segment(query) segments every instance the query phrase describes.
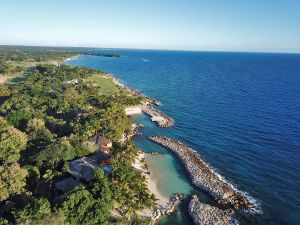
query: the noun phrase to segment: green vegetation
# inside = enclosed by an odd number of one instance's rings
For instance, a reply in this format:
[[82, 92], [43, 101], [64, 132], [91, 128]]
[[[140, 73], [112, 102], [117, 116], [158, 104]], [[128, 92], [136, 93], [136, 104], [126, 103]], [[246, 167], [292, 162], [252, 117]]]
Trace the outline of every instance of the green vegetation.
[[[86, 50], [88, 49], [68, 48], [59, 48], [37, 47], [15, 46], [0, 46], [0, 78], [7, 78], [11, 84], [13, 84], [24, 81], [31, 73], [37, 65], [45, 65], [45, 64], [58, 66], [62, 61], [75, 56], [79, 54], [84, 55], [88, 55], [104, 57], [120, 57], [120, 55], [115, 54], [101, 53], [97, 53]], [[106, 82], [109, 87], [112, 88], [114, 87], [107, 82]], [[104, 91], [109, 90], [104, 87]]]
[[[149, 193], [145, 182], [145, 178], [133, 169], [132, 164], [137, 154], [137, 148], [130, 141], [122, 144], [118, 142], [124, 133], [128, 132], [132, 122], [129, 117], [125, 115], [124, 107], [142, 102], [143, 97], [135, 95], [113, 84], [111, 78], [106, 78], [105, 74], [94, 70], [76, 67], [49, 65], [44, 63], [35, 66], [28, 71], [27, 79], [15, 84], [0, 85], [0, 224], [103, 224], [112, 223], [131, 224], [146, 224], [138, 215], [138, 211], [155, 205], [155, 197]], [[68, 161], [88, 155], [97, 149], [88, 144], [88, 139], [96, 134], [101, 134], [111, 139], [113, 143], [111, 162], [112, 170], [109, 176], [105, 176], [102, 170], [96, 170], [91, 181], [87, 182], [71, 191], [63, 194], [55, 190], [55, 183], [68, 176]], [[0, 54], [0, 61], [7, 71], [14, 71], [17, 64], [22, 64], [29, 59], [39, 60], [47, 62], [65, 58], [69, 53], [45, 52], [22, 52], [6, 50]], [[112, 217], [112, 213], [119, 214], [118, 218]]]
[[124, 90], [114, 84], [112, 78], [107, 76], [102, 75], [98, 73], [97, 73], [90, 76], [87, 79], [88, 82], [91, 82], [91, 84], [97, 87], [99, 91], [100, 94], [107, 95], [111, 95], [120, 93], [120, 92]]
[[68, 52], [46, 51], [23, 51], [17, 50], [13, 51], [9, 50], [0, 50], [0, 76], [4, 76], [9, 79], [9, 82], [13, 84], [23, 81], [27, 78], [34, 68], [39, 64], [46, 64], [59, 65], [59, 63], [68, 58], [76, 55], [76, 52]]

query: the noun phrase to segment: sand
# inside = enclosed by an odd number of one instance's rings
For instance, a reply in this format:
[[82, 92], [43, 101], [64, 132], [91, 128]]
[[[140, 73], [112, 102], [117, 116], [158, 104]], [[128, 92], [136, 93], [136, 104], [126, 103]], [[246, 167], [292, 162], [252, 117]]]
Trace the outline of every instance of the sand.
[[[145, 157], [144, 153], [141, 152], [136, 159], [134, 165], [133, 163], [133, 167], [140, 171], [142, 171], [144, 176], [146, 177], [148, 189], [149, 189], [150, 193], [154, 194], [157, 199], [157, 207], [160, 208], [164, 208], [169, 202], [169, 196], [166, 196], [161, 193], [158, 188], [156, 179], [153, 177], [153, 173], [151, 170], [151, 168], [149, 168], [150, 174], [151, 175], [147, 174], [147, 171], [143, 169], [143, 162], [140, 161]], [[147, 217], [152, 217], [153, 211], [153, 209], [148, 209], [141, 212], [141, 215]]]

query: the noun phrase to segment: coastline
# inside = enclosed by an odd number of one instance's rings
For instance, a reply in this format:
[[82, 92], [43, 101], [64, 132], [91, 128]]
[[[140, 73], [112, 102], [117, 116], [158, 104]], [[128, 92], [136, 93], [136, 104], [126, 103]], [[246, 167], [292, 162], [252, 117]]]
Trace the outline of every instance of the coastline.
[[[137, 157], [136, 157], [135, 161], [132, 166], [140, 173], [145, 176], [147, 185], [149, 192], [155, 196], [157, 200], [157, 204], [154, 208], [148, 209], [141, 212], [140, 211], [140, 215], [147, 218], [150, 218], [153, 223], [158, 221], [161, 215], [155, 217], [155, 212], [157, 209], [166, 210], [170, 207], [170, 201], [172, 196], [167, 195], [160, 192], [158, 188], [158, 182], [153, 175], [154, 173], [150, 166], [147, 166], [147, 169], [144, 168], [145, 160], [145, 153], [141, 151]], [[111, 78], [113, 83], [119, 87], [126, 90], [130, 93], [134, 95], [138, 95], [144, 97], [146, 101], [142, 102], [141, 104], [127, 107], [125, 110], [126, 115], [132, 116], [143, 113], [145, 108], [150, 108], [149, 116], [151, 114], [151, 110], [150, 105], [160, 105], [160, 102], [156, 100], [144, 95], [136, 90], [128, 87], [121, 82], [118, 78], [109, 73], [105, 73], [104, 76]], [[127, 137], [123, 137], [121, 141], [132, 139], [136, 135], [139, 133], [139, 128], [143, 126], [132, 123], [132, 134]], [[76, 55], [65, 60], [61, 63], [66, 63], [66, 62], [77, 59], [79, 55]], [[156, 109], [158, 113], [164, 114]], [[174, 208], [171, 210], [173, 211], [176, 209]], [[158, 155], [152, 155], [155, 157]]]
[[[160, 102], [154, 99], [148, 97], [144, 95], [140, 92], [128, 87], [122, 83], [119, 79], [115, 77], [111, 74], [105, 74], [105, 76], [111, 77], [114, 84], [128, 91], [132, 94], [141, 96], [148, 100], [138, 105], [132, 106], [125, 109], [126, 115], [130, 116], [143, 113], [143, 112], [147, 115], [151, 117], [156, 117], [155, 112], [165, 116], [165, 114], [149, 106], [154, 105], [160, 105]], [[151, 170], [146, 171], [142, 169], [142, 172], [146, 178], [147, 182], [147, 185], [149, 192], [155, 195], [157, 199], [157, 206], [162, 209], [167, 207], [170, 203], [170, 199], [172, 199], [172, 196], [166, 196], [159, 191], [156, 180]], [[140, 215], [147, 218], [151, 218], [152, 224], [157, 222], [162, 215], [160, 212], [158, 216], [156, 212], [155, 213], [156, 207], [152, 209], [144, 210]], [[137, 160], [133, 165], [136, 169], [141, 171], [142, 168], [141, 163], [141, 159], [145, 157], [145, 153], [141, 153], [137, 158]], [[156, 121], [151, 119], [158, 127], [162, 128], [167, 127], [173, 125], [174, 120], [166, 116], [166, 117], [170, 119], [170, 125], [164, 126], [160, 126]], [[144, 107], [150, 108], [154, 109], [154, 113], [150, 112], [149, 113], [145, 112]], [[189, 209], [190, 217], [195, 218], [191, 212], [190, 207]], [[224, 202], [220, 202], [220, 204], [224, 204]], [[215, 198], [217, 196], [211, 195]], [[166, 146], [162, 145], [162, 146], [167, 148]], [[194, 212], [198, 212], [195, 209]], [[229, 196], [232, 194], [230, 192]], [[175, 210], [176, 206], [172, 212]], [[222, 209], [219, 210], [223, 211]], [[196, 223], [194, 219], [195, 224]], [[253, 207], [248, 207], [251, 208]]]
[[[143, 167], [143, 163], [145, 158], [145, 152], [140, 152], [132, 166], [146, 178], [146, 181], [149, 192], [155, 196], [157, 200], [156, 206], [152, 208], [143, 210], [144, 211], [139, 212], [140, 216], [150, 219], [150, 224], [154, 224], [158, 222], [163, 215], [170, 215], [176, 210], [177, 206], [183, 197], [178, 193], [174, 196], [168, 196], [161, 193], [158, 188], [158, 184], [156, 179], [153, 175], [153, 171], [148, 167], [146, 171]], [[127, 116], [132, 116], [143, 113], [151, 117], [151, 121], [161, 128], [165, 128], [170, 126], [174, 124], [174, 120], [168, 117], [162, 112], [158, 110], [151, 107], [151, 105], [160, 105], [160, 102], [154, 99], [148, 97], [139, 92], [134, 89], [130, 88], [125, 85], [117, 78], [111, 74], [107, 73], [103, 76], [106, 76], [112, 78], [113, 83], [121, 88], [126, 90], [130, 93], [134, 95], [139, 95], [143, 97], [149, 101], [142, 102], [141, 104], [127, 107], [125, 108], [125, 112]], [[154, 118], [161, 116], [166, 118], [162, 125], [160, 125], [160, 119], [156, 120]], [[69, 60], [75, 59], [79, 56], [78, 55], [72, 58]], [[138, 127], [135, 131], [135, 133], [138, 133]], [[190, 216], [194, 219], [191, 212]], [[129, 138], [131, 139], [134, 135]]]
[[60, 65], [60, 64], [64, 64], [69, 61], [74, 60], [76, 60], [80, 55], [81, 54], [77, 54], [73, 56], [63, 60], [61, 63], [57, 63]]
[[239, 222], [234, 217], [235, 213], [244, 213], [248, 214], [255, 213], [259, 214], [260, 212], [259, 207], [252, 202], [250, 198], [235, 188], [228, 182], [221, 178], [221, 176], [214, 171], [200, 156], [195, 150], [186, 146], [179, 141], [162, 136], [152, 136], [148, 137], [151, 141], [169, 149], [181, 160], [193, 183], [196, 187], [212, 196], [216, 202], [216, 206], [214, 206], [200, 202], [195, 194], [191, 200], [189, 206], [189, 214], [193, 219], [195, 224], [209, 224], [213, 223], [230, 224], [235, 224]]
[[[277, 141], [275, 133], [270, 133], [276, 124], [286, 125], [279, 131], [288, 134], [294, 133], [291, 129], [287, 130], [290, 120], [277, 121], [269, 114], [261, 114], [261, 111], [254, 107], [247, 108], [247, 105], [260, 107], [258, 109], [267, 110], [267, 105], [262, 105], [250, 95], [244, 96], [254, 101], [243, 102], [243, 95], [236, 81], [244, 79], [242, 75], [231, 69], [232, 64], [227, 64], [231, 57], [239, 62], [238, 69], [250, 70], [246, 61], [258, 56], [245, 55], [245, 61], [233, 54], [229, 53], [221, 57], [218, 53], [213, 56], [220, 60], [212, 61], [221, 74], [225, 75], [219, 66], [223, 66], [233, 73], [237, 80], [230, 76], [224, 81], [233, 81], [227, 84], [233, 89], [227, 90], [221, 89], [217, 86], [207, 85], [198, 90], [198, 84], [182, 79], [186, 88], [178, 89], [182, 91], [182, 98], [177, 99], [176, 91], [180, 86], [180, 73], [190, 80], [197, 75], [197, 68], [186, 73], [191, 59], [183, 60], [182, 67], [176, 68], [176, 62], [172, 62], [173, 58], [158, 52], [153, 55], [159, 60], [151, 62], [151, 67], [138, 61], [141, 57], [148, 56], [148, 52], [129, 52], [129, 59], [109, 60], [99, 58], [92, 61], [86, 57], [80, 57], [76, 60], [67, 63], [71, 65], [80, 65], [107, 71], [113, 74], [127, 85], [143, 92], [162, 101], [164, 107], [157, 107], [176, 119], [176, 127], [164, 130], [157, 129], [144, 113], [133, 117], [135, 122], [144, 124], [145, 128], [141, 130], [143, 134], [133, 139], [138, 148], [147, 151], [157, 151], [166, 153], [165, 157], [153, 159], [153, 163], [162, 171], [170, 171], [166, 166], [159, 166], [165, 163], [164, 158], [174, 158], [177, 162], [173, 164], [180, 168], [179, 173], [186, 181], [190, 181], [182, 163], [174, 154], [165, 150], [159, 146], [146, 140], [147, 135], [165, 135], [183, 142], [198, 151], [205, 160], [217, 173], [221, 175], [220, 179], [232, 183], [233, 187], [244, 193], [254, 204], [259, 206], [260, 213], [247, 217], [242, 216], [241, 220], [246, 219], [251, 225], [254, 220], [265, 223], [271, 220], [283, 223], [298, 220], [297, 210], [298, 198], [294, 199], [296, 195], [292, 178], [299, 176], [293, 171], [289, 170], [294, 161], [287, 158], [282, 158], [284, 165], [276, 164], [277, 156], [284, 157], [283, 153], [290, 151], [289, 146]], [[165, 77], [161, 77], [161, 81], [174, 81], [174, 88], [164, 89], [165, 83], [160, 82], [160, 77], [164, 70], [169, 64], [175, 67]], [[167, 186], [168, 180], [156, 173], [160, 188], [168, 194], [174, 185]], [[223, 94], [229, 94], [240, 93], [232, 96], [234, 101], [230, 101], [232, 108], [221, 102]], [[205, 82], [217, 81], [221, 78], [214, 75], [213, 71], [208, 71], [209, 76], [201, 75]], [[292, 140], [297, 143], [295, 136], [286, 136], [282, 133], [279, 138], [287, 141]], [[280, 84], [280, 82], [267, 79], [265, 76], [260, 76], [266, 84]], [[272, 57], [260, 57], [264, 61], [277, 61], [277, 56]], [[180, 221], [173, 216], [168, 219], [162, 218], [162, 224], [166, 221]], [[209, 54], [203, 53], [204, 61], [210, 62]], [[233, 115], [231, 111], [233, 108], [242, 110]], [[264, 73], [255, 67], [251, 68], [258, 74]], [[266, 86], [253, 82], [255, 88]], [[202, 94], [203, 98], [194, 98], [194, 94]], [[269, 122], [267, 126], [257, 126], [263, 122]], [[200, 65], [202, 69], [211, 68], [207, 65]], [[289, 103], [283, 102], [284, 106], [294, 107]], [[279, 188], [284, 184], [280, 181], [287, 182], [284, 189]], [[253, 92], [256, 96], [263, 97], [261, 93]], [[274, 145], [268, 145], [271, 140], [278, 144]], [[270, 67], [267, 71], [272, 72], [277, 72]], [[220, 91], [221, 95], [217, 95], [213, 90]], [[184, 57], [181, 53], [175, 54], [179, 57]], [[293, 84], [291, 79], [287, 79], [289, 84]], [[242, 126], [256, 123], [255, 126]], [[269, 133], [260, 133], [265, 129]], [[178, 212], [187, 214], [186, 210]], [[244, 113], [244, 117], [240, 117], [240, 113]], [[275, 196], [276, 190], [281, 191]], [[276, 147], [285, 151], [280, 152]], [[294, 218], [287, 218], [291, 214]], [[246, 117], [250, 115], [259, 117]], [[194, 56], [198, 58], [200, 53]], [[212, 198], [207, 199], [211, 203]], [[187, 55], [193, 57], [192, 53]], [[176, 177], [178, 173], [173, 173]], [[206, 193], [203, 194], [205, 200]]]
[[142, 97], [146, 99], [141, 104], [133, 106], [128, 106], [130, 107], [125, 108], [126, 115], [133, 115], [137, 114], [144, 113], [150, 117], [152, 122], [154, 122], [158, 127], [163, 128], [167, 128], [173, 125], [174, 125], [174, 120], [165, 114], [161, 111], [151, 106], [154, 105], [159, 106], [161, 103], [155, 99], [149, 97], [141, 93], [134, 89], [130, 88], [129, 88], [125, 85], [118, 79], [111, 74], [107, 74], [106, 76], [111, 77], [114, 84], [126, 90], [135, 95], [143, 96]]
[[169, 149], [176, 154], [179, 159], [183, 162], [188, 173], [194, 185], [199, 188], [207, 192], [216, 200], [222, 205], [231, 207], [238, 210], [249, 210], [254, 209], [255, 206], [251, 203], [249, 199], [238, 190], [234, 189], [232, 185], [222, 179], [220, 179], [220, 175], [215, 172], [200, 156], [195, 150], [186, 146], [180, 142], [163, 136], [151, 136], [148, 138], [152, 141]]

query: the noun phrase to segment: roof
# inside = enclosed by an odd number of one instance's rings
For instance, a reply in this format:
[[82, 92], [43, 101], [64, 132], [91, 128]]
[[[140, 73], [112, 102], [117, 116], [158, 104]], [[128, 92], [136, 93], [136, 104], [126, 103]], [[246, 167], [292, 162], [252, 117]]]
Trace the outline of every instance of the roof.
[[64, 192], [67, 192], [72, 190], [77, 186], [81, 185], [80, 182], [79, 182], [74, 179], [70, 177], [68, 178], [67, 178], [55, 183], [55, 185], [56, 189], [60, 190]]
[[102, 136], [96, 135], [92, 137], [88, 140], [91, 142], [93, 142], [98, 145], [104, 145], [104, 146], [112, 143], [110, 140]]
[[91, 177], [93, 174], [95, 169], [100, 168], [99, 166], [100, 162], [101, 162], [108, 159], [110, 157], [109, 156], [100, 151], [98, 151], [88, 156], [75, 160], [69, 162], [69, 166], [70, 168], [69, 173], [75, 177], [77, 180], [82, 179], [86, 181], [90, 181]]
[[100, 145], [105, 145], [113, 143], [108, 139], [104, 137], [100, 136], [99, 136], [98, 140]]

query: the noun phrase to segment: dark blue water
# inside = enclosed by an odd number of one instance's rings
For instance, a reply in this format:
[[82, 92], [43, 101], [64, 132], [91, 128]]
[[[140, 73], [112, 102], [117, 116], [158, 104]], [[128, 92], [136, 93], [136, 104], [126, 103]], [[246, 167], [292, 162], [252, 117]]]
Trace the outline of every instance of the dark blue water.
[[127, 57], [113, 58], [89, 56], [82, 56], [68, 64], [85, 66], [99, 69], [112, 73], [127, 85], [140, 90], [144, 93], [162, 102], [161, 109], [167, 114], [174, 118], [176, 122], [174, 127], [158, 132], [177, 138], [198, 151], [204, 159], [229, 181], [235, 185], [239, 190], [246, 192], [258, 201], [261, 206], [263, 213], [256, 222], [263, 224], [300, 224], [300, 55], [294, 54], [231, 53], [202, 52], [151, 51], [113, 50]]

